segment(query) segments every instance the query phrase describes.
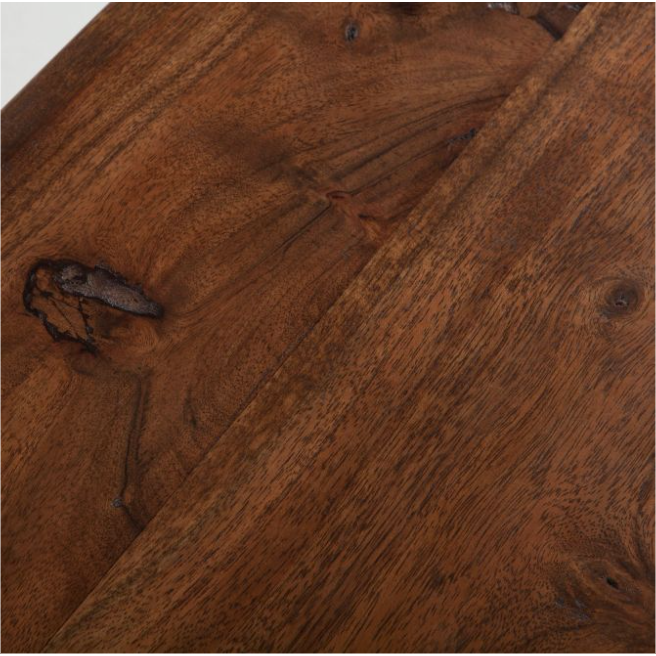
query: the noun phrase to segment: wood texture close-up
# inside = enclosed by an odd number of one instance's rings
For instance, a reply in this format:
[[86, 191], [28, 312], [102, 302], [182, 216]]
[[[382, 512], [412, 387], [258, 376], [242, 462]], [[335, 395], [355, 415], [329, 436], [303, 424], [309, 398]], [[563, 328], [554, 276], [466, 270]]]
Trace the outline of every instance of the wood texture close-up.
[[229, 4], [112, 4], [3, 111], [2, 260], [2, 626], [4, 651], [654, 651], [654, 5], [625, 3], [578, 5], [517, 3]]

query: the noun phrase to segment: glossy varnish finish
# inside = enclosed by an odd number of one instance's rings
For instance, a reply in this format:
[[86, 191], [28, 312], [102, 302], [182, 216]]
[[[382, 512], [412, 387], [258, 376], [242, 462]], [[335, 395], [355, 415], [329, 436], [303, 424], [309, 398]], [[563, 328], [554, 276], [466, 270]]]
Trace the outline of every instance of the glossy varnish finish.
[[[526, 74], [551, 48], [555, 37], [532, 17], [539, 9], [490, 10], [486, 5], [404, 4], [263, 5], [160, 4], [111, 6], [3, 112], [3, 363], [3, 643], [5, 650], [42, 648], [242, 410], [311, 329], [385, 240]], [[125, 312], [136, 307], [137, 283], [164, 314]], [[122, 302], [99, 303], [101, 295]]]
[[653, 651], [654, 555], [653, 551], [654, 311], [654, 5], [604, 5], [588, 6], [566, 36], [488, 124], [222, 436], [191, 475], [48, 645], [49, 650], [332, 650]]

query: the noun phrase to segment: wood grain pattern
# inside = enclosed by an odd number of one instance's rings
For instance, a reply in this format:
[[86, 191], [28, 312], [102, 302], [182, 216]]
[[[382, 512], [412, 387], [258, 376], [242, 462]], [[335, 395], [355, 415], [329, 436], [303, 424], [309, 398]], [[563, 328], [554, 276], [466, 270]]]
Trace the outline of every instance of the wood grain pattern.
[[[2, 284], [3, 488], [3, 637], [6, 650], [40, 649], [161, 507], [254, 395], [334, 302], [398, 224], [553, 43], [553, 35], [528, 15], [488, 9], [484, 4], [215, 5], [183, 4], [112, 5], [3, 112], [3, 280]], [[81, 296], [62, 296], [48, 275], [63, 271], [65, 261], [86, 272], [112, 269], [164, 307], [163, 319], [137, 317]], [[46, 331], [22, 296], [30, 270], [42, 259], [55, 263], [39, 270], [38, 306], [56, 328]], [[94, 345], [83, 351], [77, 342], [51, 340], [64, 332]]]
[[48, 650], [593, 651], [654, 651], [654, 300], [654, 6], [612, 3], [588, 7], [561, 42], [486, 127], [219, 440], [185, 483], [49, 644]]

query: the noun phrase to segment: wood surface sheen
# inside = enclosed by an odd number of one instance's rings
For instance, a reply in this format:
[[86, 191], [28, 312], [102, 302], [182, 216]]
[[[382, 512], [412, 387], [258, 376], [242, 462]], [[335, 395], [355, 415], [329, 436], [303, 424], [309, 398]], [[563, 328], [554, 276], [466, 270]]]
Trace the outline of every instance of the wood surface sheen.
[[186, 481], [48, 644], [49, 651], [124, 650], [654, 651], [654, 340], [654, 5], [608, 4], [590, 6], [402, 224], [216, 443]]
[[[104, 575], [287, 356], [291, 353], [405, 216], [554, 41], [555, 14], [570, 21], [577, 12], [522, 2], [516, 14], [478, 4], [222, 5], [184, 4], [111, 5], [3, 111], [3, 218], [2, 347], [3, 425], [2, 478], [3, 646], [8, 651], [40, 649]], [[101, 264], [142, 287], [165, 310], [163, 319], [142, 318], [78, 297], [33, 295], [26, 283], [33, 270], [36, 283], [47, 270], [64, 270], [62, 262], [86, 271]], [[85, 338], [86, 325], [93, 329], [94, 349], [50, 338], [64, 331]], [[51, 333], [41, 325], [38, 312], [47, 312]]]
[[[4, 650], [41, 648], [91, 591], [48, 645], [48, 650], [653, 650], [653, 132], [653, 5], [589, 6], [556, 48], [542, 22], [522, 16], [465, 5], [339, 5], [200, 6], [110, 7], [87, 31], [109, 37], [102, 49], [84, 35], [3, 113], [3, 632]], [[88, 307], [98, 341], [97, 356], [70, 342], [54, 342], [37, 319], [23, 311], [21, 295], [29, 269], [41, 257], [107, 264], [164, 306], [161, 321], [94, 304]], [[548, 49], [550, 54], [479, 135], [471, 137]], [[408, 212], [470, 140], [472, 144], [406, 221]]]

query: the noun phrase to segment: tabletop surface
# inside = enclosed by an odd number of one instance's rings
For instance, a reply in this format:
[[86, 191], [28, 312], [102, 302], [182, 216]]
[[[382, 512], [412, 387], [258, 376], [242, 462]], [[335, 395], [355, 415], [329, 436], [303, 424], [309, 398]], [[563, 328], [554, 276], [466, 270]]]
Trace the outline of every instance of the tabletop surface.
[[13, 651], [654, 651], [654, 4], [427, 3], [355, 4], [118, 4], [107, 7], [2, 113], [2, 557], [3, 647]]

